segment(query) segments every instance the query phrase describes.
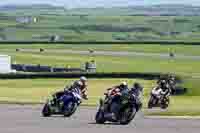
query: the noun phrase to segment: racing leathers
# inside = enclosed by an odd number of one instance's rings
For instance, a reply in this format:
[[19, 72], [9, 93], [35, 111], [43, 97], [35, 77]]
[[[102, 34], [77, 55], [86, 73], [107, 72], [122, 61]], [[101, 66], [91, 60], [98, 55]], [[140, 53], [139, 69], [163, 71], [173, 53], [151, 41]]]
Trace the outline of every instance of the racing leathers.
[[167, 98], [168, 97], [171, 95], [171, 90], [168, 84], [167, 84], [163, 86], [162, 85], [157, 87], [153, 88], [152, 92], [151, 92], [154, 97], [158, 99], [161, 99], [163, 97]]
[[134, 95], [135, 100], [138, 110], [142, 108], [142, 97], [143, 87], [132, 86], [134, 87], [132, 88], [131, 88], [130, 92], [133, 96]]
[[59, 102], [63, 95], [68, 93], [70, 92], [74, 92], [74, 94], [77, 94], [81, 96], [81, 98], [85, 99], [86, 100], [88, 99], [87, 94], [87, 84], [82, 82], [79, 80], [77, 81], [76, 81], [73, 83], [72, 84], [70, 87], [66, 87], [65, 86], [64, 91], [60, 91], [56, 92], [53, 96], [54, 100], [53, 100], [55, 104], [59, 104]]
[[121, 96], [125, 95], [129, 93], [129, 89], [128, 89], [127, 85], [118, 85], [120, 86], [115, 86], [112, 88], [108, 89], [108, 91], [106, 95], [107, 95], [105, 101], [106, 99], [105, 104], [106, 104], [105, 109], [110, 111], [107, 112], [110, 112], [112, 114], [112, 118], [115, 119], [116, 119], [116, 117], [119, 111], [120, 107], [121, 100]]

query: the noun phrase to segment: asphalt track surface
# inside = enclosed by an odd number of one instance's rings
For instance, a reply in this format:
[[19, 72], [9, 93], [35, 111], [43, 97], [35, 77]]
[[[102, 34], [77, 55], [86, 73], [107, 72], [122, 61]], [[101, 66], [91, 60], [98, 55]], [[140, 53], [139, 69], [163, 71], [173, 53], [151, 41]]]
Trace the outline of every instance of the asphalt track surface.
[[[116, 56], [133, 57], [149, 57], [154, 58], [171, 59], [169, 58], [179, 59], [196, 60], [200, 60], [200, 56], [187, 55], [179, 54], [175, 54], [174, 57], [170, 57], [169, 53], [151, 53], [135, 52], [120, 51], [116, 52], [118, 51], [95, 51], [91, 52], [89, 51], [73, 50], [69, 50], [65, 49], [61, 50], [55, 49], [56, 50], [46, 49], [45, 48], [44, 52], [51, 53], [60, 53], [73, 54], [90, 55], [95, 55], [112, 56]], [[38, 52], [38, 50], [36, 49], [21, 49], [21, 51], [28, 52]]]
[[20, 105], [0, 105], [0, 133], [62, 133], [64, 132], [77, 133], [81, 132], [82, 133], [132, 133], [136, 132], [141, 133], [200, 133], [200, 120], [196, 119], [190, 120], [192, 119], [173, 119], [145, 118], [140, 112], [136, 117], [134, 121], [130, 124], [125, 126], [114, 124], [109, 123], [104, 125], [95, 124], [94, 120], [94, 116], [96, 112], [96, 108], [83, 107], [79, 108], [73, 116], [69, 118], [64, 118], [61, 116], [54, 116], [47, 118], [41, 117], [41, 111], [42, 105], [33, 106], [29, 105], [24, 106]]

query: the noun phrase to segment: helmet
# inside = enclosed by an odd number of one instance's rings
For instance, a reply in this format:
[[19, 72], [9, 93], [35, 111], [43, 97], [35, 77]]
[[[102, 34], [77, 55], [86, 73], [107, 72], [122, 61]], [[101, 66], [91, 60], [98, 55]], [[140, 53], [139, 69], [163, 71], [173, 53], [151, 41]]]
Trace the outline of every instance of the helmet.
[[87, 78], [83, 76], [79, 78], [81, 79], [79, 80], [86, 82], [87, 80]]
[[165, 80], [161, 80], [160, 84], [162, 87], [166, 85], [166, 81]]
[[78, 81], [77, 83], [77, 87], [78, 85], [79, 87], [83, 85], [84, 84], [80, 81]]
[[172, 74], [169, 78], [171, 80], [175, 80], [175, 78]]
[[143, 89], [143, 87], [137, 82], [136, 81], [133, 85], [133, 88], [136, 89], [140, 90], [141, 92]]
[[136, 88], [139, 88], [140, 86], [140, 84], [136, 82], [137, 83], [135, 83], [132, 85]]
[[121, 83], [120, 86], [121, 87], [127, 87], [127, 81], [126, 83], [125, 81]]

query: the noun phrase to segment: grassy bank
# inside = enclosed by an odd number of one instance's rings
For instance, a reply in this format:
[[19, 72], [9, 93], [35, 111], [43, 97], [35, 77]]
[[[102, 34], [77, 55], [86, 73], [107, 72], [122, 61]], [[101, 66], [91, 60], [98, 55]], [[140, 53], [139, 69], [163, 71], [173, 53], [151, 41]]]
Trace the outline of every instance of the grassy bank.
[[[188, 80], [185, 82], [185, 86], [190, 87], [188, 93], [182, 96], [172, 96], [170, 105], [168, 109], [163, 111], [158, 109], [152, 111], [147, 109], [147, 104], [149, 97], [149, 93], [151, 89], [155, 84], [155, 81], [151, 80], [131, 79], [89, 79], [89, 92], [88, 90], [89, 100], [87, 101], [83, 101], [83, 105], [93, 106], [97, 105], [99, 98], [103, 96], [105, 89], [111, 86], [115, 85], [124, 80], [128, 82], [130, 86], [134, 82], [136, 81], [142, 84], [144, 87], [143, 101], [144, 107], [144, 113], [147, 115], [157, 115], [180, 116], [186, 115], [193, 116], [200, 116], [199, 98], [200, 100], [200, 92], [197, 88], [200, 84], [195, 80]], [[62, 90], [64, 86], [71, 83], [74, 79], [22, 79], [20, 80], [0, 80], [0, 102], [15, 103], [41, 103], [45, 102], [48, 97], [55, 92], [59, 90]], [[195, 86], [189, 86], [194, 83]]]
[[[0, 80], [0, 101], [17, 102], [31, 102], [36, 103], [45, 102], [46, 98], [48, 98], [49, 95], [54, 93], [55, 92], [64, 88], [64, 86], [70, 84], [74, 79], [24, 79], [20, 80]], [[130, 85], [131, 86], [135, 81], [139, 82], [144, 85], [145, 89], [145, 96], [149, 90], [148, 89], [152, 88], [154, 81], [143, 80], [139, 79], [90, 79], [88, 85], [89, 83], [88, 90], [89, 100], [83, 103], [86, 103], [84, 104], [95, 105], [98, 101], [98, 100], [103, 94], [107, 88], [118, 84], [122, 81], [127, 81]]]
[[84, 67], [84, 63], [93, 59], [95, 59], [95, 60], [97, 64], [97, 71], [100, 72], [154, 72], [169, 73], [167, 72], [174, 73], [184, 75], [198, 75], [200, 72], [199, 68], [200, 66], [200, 62], [194, 60], [172, 59], [166, 59], [147, 57], [124, 57], [102, 56], [94, 56], [84, 55], [72, 54], [58, 53], [54, 53], [26, 52], [20, 52], [2, 51], [1, 54], [7, 54], [11, 56], [12, 58], [12, 62], [14, 63], [31, 64], [37, 64], [54, 66], [65, 67], [69, 65], [76, 68], [79, 67]]
[[80, 44], [76, 45], [64, 44], [38, 44], [16, 45], [7, 44], [3, 45], [0, 45], [0, 50], [15, 50], [16, 48], [33, 49], [40, 49], [38, 48], [50, 49], [65, 50], [63, 49], [70, 50], [68, 49], [75, 50], [88, 50], [90, 49], [96, 51], [124, 51], [135, 52], [154, 53], [165, 53], [174, 52], [175, 54], [194, 55], [200, 55], [199, 50], [200, 52], [200, 46], [196, 45], [197, 46], [191, 45], [183, 45], [179, 44], [175, 45], [160, 45], [148, 44], [144, 45], [138, 44], [126, 44], [116, 45], [118, 44], [107, 45], [101, 44], [103, 45], [91, 44]]

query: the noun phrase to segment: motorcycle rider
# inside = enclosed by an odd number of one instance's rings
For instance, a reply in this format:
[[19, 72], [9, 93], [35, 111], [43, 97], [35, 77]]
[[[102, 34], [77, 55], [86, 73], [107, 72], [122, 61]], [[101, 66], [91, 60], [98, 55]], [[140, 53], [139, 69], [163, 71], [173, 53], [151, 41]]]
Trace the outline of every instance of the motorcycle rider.
[[170, 96], [171, 92], [169, 85], [166, 81], [167, 80], [161, 80], [159, 83], [158, 87], [156, 87], [152, 90], [152, 94], [155, 98], [159, 99], [163, 96], [166, 97]]
[[161, 82], [160, 86], [161, 90], [161, 93], [160, 91], [161, 96], [164, 96], [166, 98], [170, 96], [171, 95], [171, 91], [169, 83], [168, 83], [164, 80], [162, 81]]
[[168, 82], [171, 89], [171, 92], [174, 93], [175, 93], [176, 87], [175, 89], [176, 85], [176, 80], [174, 76], [170, 75], [168, 78]]
[[106, 100], [106, 101], [111, 103], [113, 98], [115, 98], [113, 96], [117, 95], [121, 95], [127, 93], [128, 93], [129, 89], [128, 91], [128, 86], [126, 82], [125, 81], [121, 83], [121, 84], [108, 89], [106, 90], [109, 92], [105, 93], [107, 95]]
[[66, 91], [71, 91], [76, 88], [80, 89], [81, 95], [83, 99], [87, 100], [88, 99], [87, 92], [87, 86], [88, 86], [87, 82], [87, 78], [83, 76], [81, 77], [79, 77], [81, 78], [73, 83], [72, 84], [69, 88], [65, 88], [68, 90]]
[[142, 108], [142, 96], [143, 88], [140, 84], [136, 82], [135, 84], [134, 82], [132, 89], [131, 87], [130, 93], [134, 95], [136, 104], [138, 106], [138, 110]]
[[127, 82], [122, 82], [120, 85], [112, 87], [113, 88], [108, 89], [108, 91], [105, 103], [106, 103], [107, 106], [105, 106], [106, 109], [110, 108], [110, 112], [111, 112], [112, 119], [116, 120], [116, 117], [118, 113], [120, 108], [121, 96], [125, 95], [129, 93], [129, 91], [128, 87]]
[[86, 100], [88, 99], [87, 94], [87, 78], [83, 76], [81, 77], [80, 78], [80, 79], [72, 83], [72, 84], [69, 88], [67, 85], [64, 89], [64, 91], [59, 91], [54, 94], [53, 97], [54, 104], [58, 104], [59, 103], [59, 99], [65, 94], [71, 91], [75, 91], [76, 93], [80, 94], [82, 98]]

